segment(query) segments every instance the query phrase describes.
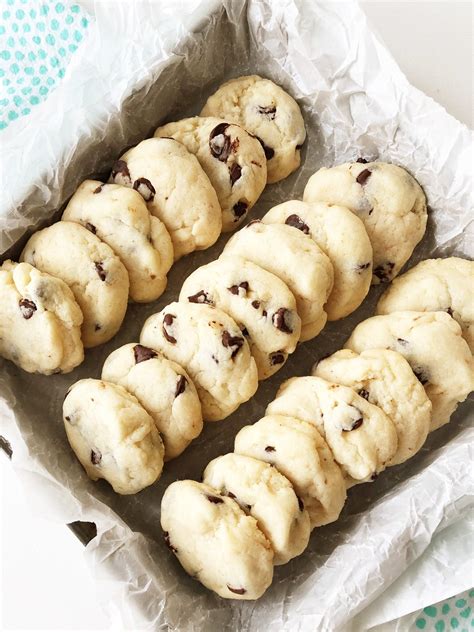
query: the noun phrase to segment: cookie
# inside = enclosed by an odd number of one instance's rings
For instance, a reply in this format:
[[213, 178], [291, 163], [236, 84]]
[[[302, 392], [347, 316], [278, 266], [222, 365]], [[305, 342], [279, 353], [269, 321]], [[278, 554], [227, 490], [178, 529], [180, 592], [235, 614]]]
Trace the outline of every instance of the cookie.
[[325, 325], [327, 317], [324, 307], [333, 285], [333, 268], [329, 259], [311, 238], [295, 228], [287, 225], [265, 224], [259, 221], [253, 221], [231, 238], [224, 249], [222, 257], [232, 257], [239, 256], [256, 264], [283, 280], [295, 297], [297, 310], [302, 322], [300, 340], [304, 341], [315, 337]]
[[208, 464], [203, 475], [203, 482], [222, 494], [235, 500], [243, 510], [257, 520], [258, 526], [270, 542], [274, 551], [274, 565], [280, 565], [301, 554], [308, 544], [310, 533], [310, 519], [301, 499], [297, 497], [290, 482], [275, 468], [259, 460], [243, 455], [230, 453], [215, 459]]
[[405, 358], [400, 353], [386, 349], [369, 349], [359, 354], [345, 348], [319, 362], [313, 369], [313, 374], [327, 380], [348, 386], [354, 389], [363, 397], [383, 410], [395, 426], [398, 437], [398, 447], [394, 455], [386, 465], [394, 465], [404, 462], [418, 452], [424, 443], [430, 428], [432, 405], [424, 389], [414, 374]]
[[250, 346], [250, 351], [256, 361], [259, 379], [264, 379], [271, 376], [283, 366], [289, 354], [295, 350], [301, 331], [301, 322], [296, 310], [295, 298], [285, 283], [276, 276], [257, 265], [240, 257], [228, 257], [214, 261], [197, 269], [185, 280], [180, 293], [180, 301], [213, 305], [230, 315], [241, 328]]
[[335, 461], [327, 444], [315, 426], [289, 416], [267, 415], [253, 425], [242, 428], [235, 438], [235, 453], [244, 455], [265, 461], [275, 466], [292, 484], [296, 493], [302, 500], [309, 515], [312, 529], [337, 520], [346, 499], [346, 485], [341, 470]]
[[395, 280], [381, 297], [377, 306], [376, 314], [386, 314], [396, 311], [445, 311], [455, 319], [461, 327], [464, 337], [474, 354], [474, 262], [456, 257], [451, 257], [444, 259], [438, 259], [424, 260]]
[[376, 162], [367, 163], [363, 162], [348, 163], [329, 168], [322, 168], [311, 177], [306, 186], [303, 199], [307, 202], [322, 202], [346, 207], [360, 217], [364, 224], [373, 248], [373, 284], [384, 283], [394, 278], [409, 258], [425, 232], [427, 220], [427, 209], [426, 198], [420, 185], [406, 170], [390, 163]]
[[155, 137], [171, 137], [183, 144], [198, 160], [215, 190], [222, 210], [222, 230], [229, 233], [241, 224], [262, 193], [267, 180], [267, 171], [265, 155], [259, 141], [239, 126], [214, 117], [193, 117], [164, 125], [156, 130]]
[[280, 87], [268, 79], [254, 75], [235, 78], [223, 84], [207, 101], [200, 116], [216, 116], [239, 124], [258, 138], [264, 150], [267, 161], [267, 182], [273, 183], [284, 179], [300, 166], [300, 150], [306, 138], [304, 121], [299, 107], [295, 100]]
[[363, 223], [356, 215], [344, 207], [332, 206], [322, 203], [307, 203], [295, 200], [290, 200], [270, 209], [262, 219], [263, 223], [276, 224], [286, 224], [294, 227], [311, 237], [329, 258], [334, 270], [334, 285], [324, 308], [329, 321], [341, 319], [353, 312], [362, 302], [369, 291], [372, 275], [372, 247]]
[[102, 379], [122, 386], [135, 396], [145, 410], [149, 413], [161, 435], [165, 448], [165, 461], [177, 457], [202, 430], [203, 425], [200, 401], [194, 384], [184, 369], [179, 365], [153, 350], [136, 343], [129, 343], [115, 350], [107, 357], [102, 370]]
[[257, 370], [247, 342], [240, 329], [233, 319], [221, 310], [205, 304], [176, 302], [168, 305], [160, 312], [149, 317], [143, 327], [140, 338], [140, 344], [161, 352], [164, 356], [183, 366], [194, 382], [201, 402], [203, 417], [206, 421], [218, 421], [228, 416], [255, 393], [258, 385]]
[[216, 242], [222, 230], [222, 214], [215, 191], [195, 156], [181, 144], [172, 139], [155, 139], [146, 139], [129, 150], [113, 165], [110, 181], [136, 190], [142, 195], [150, 212], [164, 223], [172, 240], [175, 260], [195, 250], [206, 249]]
[[301, 377], [290, 379], [283, 383], [278, 392], [275, 400], [268, 405], [266, 414], [289, 416], [314, 425], [326, 441], [336, 461], [347, 475], [356, 481], [374, 480], [379, 473], [384, 470], [386, 465], [396, 452], [398, 441], [396, 430], [391, 420], [379, 407], [369, 403], [353, 389], [318, 377]]
[[85, 347], [93, 347], [108, 341], [116, 334], [120, 327], [126, 312], [128, 299], [129, 283], [128, 273], [118, 256], [114, 254], [111, 248], [90, 231], [76, 223], [60, 221], [32, 235], [21, 254], [21, 259], [43, 271], [62, 279], [71, 289], [84, 317], [82, 328], [82, 340]]
[[258, 599], [270, 585], [273, 577], [273, 553], [270, 543], [258, 527], [255, 519], [244, 512], [235, 501], [228, 497], [222, 496], [210, 486], [190, 480], [183, 480], [172, 483], [167, 489], [161, 502], [161, 523], [166, 544], [176, 556], [186, 572], [223, 598], [245, 600]]
[[155, 217], [151, 216], [141, 195], [132, 189], [113, 184], [104, 184], [98, 181], [86, 180], [79, 187], [69, 202], [61, 219], [79, 223], [109, 245], [125, 266], [129, 275], [130, 285], [130, 298], [137, 302], [149, 302], [157, 299], [164, 292], [167, 282], [167, 273], [173, 264], [173, 248], [170, 236], [163, 223]]
[[423, 386], [432, 404], [432, 416], [430, 430], [434, 430], [447, 423], [459, 403], [464, 401], [474, 386], [474, 362], [467, 343], [462, 337], [462, 331], [457, 322], [444, 312], [418, 312], [406, 311], [369, 318], [358, 325], [344, 346], [358, 353], [368, 349], [390, 349], [398, 352], [406, 358], [416, 376]]
[[83, 315], [70, 289], [63, 281], [46, 273], [41, 272], [27, 263], [18, 264], [7, 260], [0, 268], [0, 355], [13, 362], [27, 372], [49, 375], [55, 373], [68, 373], [82, 362], [84, 355], [80, 332]]
[[84, 379], [75, 383], [68, 392], [63, 405], [63, 417], [68, 440], [77, 457], [92, 480], [104, 479], [108, 481], [115, 491], [120, 494], [134, 494], [152, 484], [160, 477], [163, 466], [163, 443], [152, 419], [133, 395], [127, 392], [123, 387], [100, 380]]

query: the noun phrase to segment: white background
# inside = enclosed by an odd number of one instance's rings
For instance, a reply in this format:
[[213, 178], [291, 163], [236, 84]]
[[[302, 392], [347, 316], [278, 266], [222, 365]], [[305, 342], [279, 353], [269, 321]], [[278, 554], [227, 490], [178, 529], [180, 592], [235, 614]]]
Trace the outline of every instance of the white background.
[[[93, 584], [82, 556], [83, 547], [68, 528], [31, 515], [6, 457], [0, 454], [0, 514], [1, 536], [0, 618], [1, 630], [108, 630], [113, 628], [97, 602]], [[378, 2], [362, 2], [373, 26], [394, 56], [411, 83], [438, 101], [454, 116], [472, 128], [473, 124], [472, 93], [472, 17], [473, 5], [469, 2]]]

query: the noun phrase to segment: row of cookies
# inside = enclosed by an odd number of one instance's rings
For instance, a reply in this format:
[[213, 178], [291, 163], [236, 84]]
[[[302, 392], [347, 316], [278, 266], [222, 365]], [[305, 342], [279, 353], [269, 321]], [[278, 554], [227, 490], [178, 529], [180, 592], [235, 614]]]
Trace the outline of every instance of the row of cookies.
[[[14, 274], [15, 264], [7, 262], [0, 277], [1, 317], [0, 354], [31, 372], [49, 373], [70, 371], [83, 361], [85, 347], [92, 347], [110, 340], [120, 328], [129, 301], [149, 302], [159, 298], [166, 286], [168, 272], [174, 260], [195, 250], [207, 248], [214, 244], [222, 231], [232, 230], [240, 224], [259, 197], [267, 181], [267, 157], [274, 182], [285, 177], [299, 166], [301, 145], [305, 138], [304, 122], [297, 103], [278, 86], [268, 80], [253, 76], [234, 80], [235, 86], [247, 94], [241, 105], [225, 112], [232, 124], [214, 115], [197, 117], [159, 128], [153, 138], [144, 141], [129, 150], [114, 164], [107, 184], [97, 180], [87, 180], [81, 184], [67, 205], [61, 221], [33, 235], [22, 252], [21, 262], [29, 263]], [[250, 95], [259, 96], [261, 121], [247, 117]], [[50, 336], [43, 339], [36, 333], [40, 330], [39, 313], [50, 323]], [[72, 291], [74, 298], [51, 277], [61, 279]], [[9, 334], [12, 324], [23, 334], [20, 338]], [[210, 104], [226, 89], [225, 84], [209, 99]], [[36, 292], [40, 278], [47, 301]], [[61, 345], [59, 331], [66, 332], [67, 344]], [[38, 353], [30, 354], [30, 341], [34, 343]], [[260, 134], [258, 138], [235, 121]], [[25, 311], [20, 305], [26, 301], [30, 308]]]
[[[347, 489], [356, 484], [373, 480], [387, 467], [405, 462], [421, 449], [429, 432], [448, 422], [452, 413], [474, 388], [474, 364], [468, 343], [474, 318], [474, 263], [456, 258], [424, 261], [401, 277], [379, 300], [377, 315], [358, 324], [342, 350], [316, 363], [312, 376], [288, 379], [280, 388], [275, 399], [268, 406], [264, 417], [252, 425], [242, 428], [235, 438], [234, 452], [216, 458], [205, 468], [201, 483], [185, 479], [172, 483], [163, 495], [161, 521], [166, 543], [189, 574], [222, 597], [234, 599], [256, 599], [264, 593], [272, 581], [274, 565], [285, 563], [305, 550], [312, 529], [337, 519], [345, 503]], [[418, 311], [386, 312], [407, 304]], [[431, 292], [419, 291], [422, 285]]]

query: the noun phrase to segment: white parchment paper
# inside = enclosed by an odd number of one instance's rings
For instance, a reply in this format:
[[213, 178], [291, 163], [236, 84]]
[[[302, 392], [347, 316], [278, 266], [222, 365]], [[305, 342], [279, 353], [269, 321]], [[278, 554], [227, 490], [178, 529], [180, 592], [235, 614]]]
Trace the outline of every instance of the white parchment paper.
[[[267, 76], [291, 91], [302, 107], [308, 131], [301, 168], [287, 180], [267, 187], [252, 216], [259, 217], [275, 204], [301, 196], [309, 176], [320, 167], [362, 157], [390, 161], [407, 167], [424, 187], [431, 208], [428, 232], [407, 267], [427, 257], [456, 254], [472, 257], [472, 134], [435, 102], [410, 86], [390, 55], [370, 31], [357, 4], [283, 0], [165, 1], [157, 2], [89, 2], [95, 22], [60, 87], [24, 121], [15, 122], [2, 134], [3, 184], [0, 206], [0, 252], [17, 255], [28, 231], [50, 222], [84, 177], [107, 172], [125, 148], [150, 135], [158, 124], [199, 112], [207, 96], [225, 79], [252, 72]], [[259, 602], [224, 602], [187, 576], [162, 542], [159, 518], [161, 495], [175, 478], [198, 478], [209, 460], [232, 449], [234, 436], [241, 427], [260, 418], [281, 382], [289, 376], [309, 374], [314, 360], [341, 347], [356, 323], [372, 314], [380, 288], [373, 289], [362, 307], [348, 319], [329, 324], [318, 338], [300, 346], [281, 371], [261, 385], [256, 396], [225, 421], [207, 425], [203, 433], [181, 457], [168, 464], [159, 483], [134, 496], [120, 497], [104, 482], [90, 482], [71, 452], [62, 426], [61, 405], [68, 386], [82, 377], [99, 377], [104, 358], [119, 345], [136, 340], [145, 319], [178, 296], [181, 283], [191, 270], [219, 256], [228, 237], [224, 235], [213, 249], [186, 257], [172, 268], [166, 293], [152, 305], [130, 305], [123, 328], [110, 344], [88, 351], [83, 365], [67, 376], [33, 376], [0, 359], [0, 432], [11, 441], [14, 453], [13, 463], [23, 481], [33, 509], [58, 521], [95, 521], [99, 533], [85, 551], [105, 596], [121, 614], [124, 627], [157, 630], [343, 630], [426, 550], [434, 535], [466, 518], [472, 501], [472, 440], [467, 403], [460, 407], [449, 425], [431, 435], [422, 451], [411, 461], [386, 471], [374, 484], [353, 487], [339, 522], [314, 531], [306, 553], [276, 570], [273, 585]], [[457, 547], [455, 560], [441, 547], [434, 560], [424, 560], [414, 584], [413, 610], [432, 601], [429, 590], [442, 584], [448, 595], [470, 586], [469, 537]], [[395, 604], [384, 611], [385, 620], [404, 613]]]

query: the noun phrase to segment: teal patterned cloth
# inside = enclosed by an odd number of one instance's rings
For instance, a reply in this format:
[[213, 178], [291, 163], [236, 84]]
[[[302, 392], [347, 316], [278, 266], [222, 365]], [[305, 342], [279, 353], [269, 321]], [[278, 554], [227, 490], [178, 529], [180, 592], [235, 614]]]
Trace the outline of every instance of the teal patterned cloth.
[[[30, 113], [32, 108], [45, 100], [65, 76], [66, 69], [73, 55], [84, 40], [90, 20], [90, 15], [78, 5], [62, 0], [0, 0], [0, 86], [0, 130], [4, 129], [13, 121]], [[412, 631], [445, 632], [452, 630], [459, 632], [471, 632], [474, 628], [474, 589], [447, 601], [426, 607], [418, 614]]]
[[32, 108], [45, 100], [50, 92], [55, 89], [64, 76], [71, 58], [84, 39], [89, 24], [90, 16], [77, 4], [73, 4], [66, 1], [46, 0], [0, 0], [0, 83], [0, 130], [5, 129], [12, 121], [29, 114]]

